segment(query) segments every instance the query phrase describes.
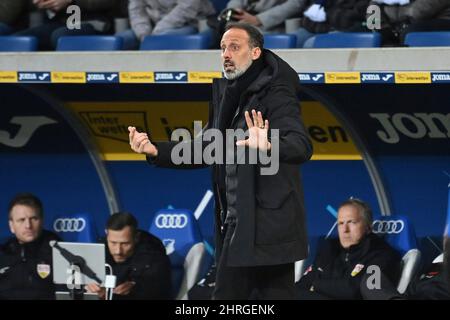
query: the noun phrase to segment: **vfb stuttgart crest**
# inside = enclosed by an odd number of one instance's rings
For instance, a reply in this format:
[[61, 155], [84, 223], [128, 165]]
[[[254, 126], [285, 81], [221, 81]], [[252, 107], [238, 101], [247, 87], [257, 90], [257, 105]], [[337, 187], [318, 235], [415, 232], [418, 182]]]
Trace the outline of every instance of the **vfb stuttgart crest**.
[[39, 276], [43, 279], [47, 278], [49, 275], [51, 271], [51, 268], [49, 264], [37, 264], [37, 272]]

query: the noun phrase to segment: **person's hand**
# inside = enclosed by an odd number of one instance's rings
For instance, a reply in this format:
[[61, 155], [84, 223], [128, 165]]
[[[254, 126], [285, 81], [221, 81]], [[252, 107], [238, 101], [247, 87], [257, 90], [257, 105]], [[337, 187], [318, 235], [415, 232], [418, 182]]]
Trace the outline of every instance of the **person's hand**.
[[240, 9], [235, 9], [237, 12], [237, 14], [234, 14], [233, 17], [234, 18], [240, 22], [243, 22], [248, 23], [255, 26], [259, 26], [262, 24], [258, 17], [249, 13], [244, 10]]
[[64, 9], [74, 1], [72, 0], [33, 0], [33, 3], [40, 9], [45, 9], [57, 12], [63, 9]]
[[46, 2], [49, 0], [33, 0], [33, 4], [39, 9], [45, 9]]
[[99, 299], [103, 300], [105, 299], [106, 289], [102, 287], [95, 283], [90, 283], [85, 286], [85, 290], [90, 293], [97, 293], [97, 294], [99, 297]]
[[114, 290], [114, 294], [123, 295], [128, 295], [135, 284], [135, 282], [129, 281], [127, 281], [117, 286]]
[[129, 133], [129, 141], [131, 149], [135, 152], [140, 154], [144, 154], [148, 155], [152, 157], [156, 157], [158, 153], [158, 151], [156, 147], [150, 141], [148, 137], [147, 133], [143, 132], [141, 133], [137, 131], [135, 127], [130, 126], [128, 127]]
[[253, 149], [258, 149], [262, 151], [271, 150], [271, 144], [268, 140], [268, 136], [269, 124], [268, 120], [263, 120], [261, 112], [256, 112], [253, 108], [252, 113], [252, 118], [250, 117], [250, 113], [247, 111], [245, 111], [245, 118], [248, 128], [249, 134], [249, 138], [245, 140], [240, 140], [236, 142], [236, 146], [246, 146]]

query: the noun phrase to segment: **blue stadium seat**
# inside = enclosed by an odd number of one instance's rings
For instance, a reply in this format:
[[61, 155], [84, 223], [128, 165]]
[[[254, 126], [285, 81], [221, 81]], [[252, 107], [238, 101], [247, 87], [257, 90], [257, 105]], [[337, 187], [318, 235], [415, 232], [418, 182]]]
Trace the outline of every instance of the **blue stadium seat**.
[[375, 218], [373, 222], [373, 232], [381, 236], [394, 248], [402, 254], [402, 273], [397, 288], [400, 293], [404, 293], [412, 278], [416, 275], [420, 263], [421, 253], [418, 247], [417, 239], [412, 224], [406, 216], [400, 215], [392, 215]]
[[97, 242], [98, 238], [97, 234], [94, 220], [92, 216], [88, 213], [79, 213], [75, 214], [70, 214], [60, 215], [54, 218], [52, 222], [52, 230], [56, 233], [66, 242], [74, 242], [93, 243]]
[[145, 37], [141, 43], [140, 50], [196, 50], [207, 49], [209, 48], [210, 38], [205, 32], [201, 34], [183, 35], [150, 35]]
[[317, 35], [313, 37], [312, 42], [312, 48], [359, 48], [380, 47], [381, 43], [381, 37], [379, 33], [354, 33], [337, 32], [331, 33]]
[[297, 39], [296, 40], [296, 35], [292, 34], [265, 34], [264, 37], [264, 47], [268, 49], [274, 49], [291, 48], [295, 48]]
[[0, 52], [11, 52], [32, 51], [36, 51], [37, 49], [38, 42], [36, 37], [26, 36], [0, 36]]
[[111, 36], [63, 36], [58, 39], [56, 51], [110, 51], [121, 50], [123, 47], [123, 40], [121, 37]]
[[450, 32], [411, 32], [406, 35], [405, 40], [405, 44], [411, 47], [421, 47], [444, 46], [450, 46]]
[[180, 209], [164, 209], [159, 211], [155, 214], [149, 230], [149, 232], [161, 239], [166, 247], [166, 251], [170, 259], [172, 267], [172, 273], [176, 299], [187, 299], [187, 294], [194, 284], [199, 280], [203, 262], [206, 254], [205, 246], [203, 240], [197, 221], [191, 211]]

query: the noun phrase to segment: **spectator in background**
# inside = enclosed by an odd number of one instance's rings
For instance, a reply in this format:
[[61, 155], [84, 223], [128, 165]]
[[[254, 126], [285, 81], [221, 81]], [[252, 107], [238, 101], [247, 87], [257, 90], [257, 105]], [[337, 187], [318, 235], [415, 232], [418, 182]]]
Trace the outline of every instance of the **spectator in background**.
[[380, 6], [382, 10], [382, 28], [381, 32], [383, 36], [384, 43], [393, 44], [403, 44], [406, 34], [410, 32], [431, 31], [450, 31], [450, 0], [376, 0], [371, 3], [376, 4]]
[[284, 24], [285, 20], [296, 15], [306, 4], [307, 0], [264, 0], [260, 1], [250, 0], [230, 0], [227, 5], [227, 8], [235, 9], [238, 13], [233, 14], [233, 20], [240, 22], [245, 22], [255, 26], [261, 29], [261, 31], [275, 33], [273, 32], [281, 33], [285, 32], [285, 28]]
[[[208, 24], [212, 30], [212, 48], [219, 48], [221, 39], [225, 29], [227, 22], [240, 22], [247, 23], [258, 28], [262, 33], [283, 33], [286, 31], [285, 26], [285, 20], [294, 16], [298, 12], [300, 12], [307, 2], [307, 0], [264, 0], [260, 1], [256, 0], [230, 0], [227, 4], [226, 9], [219, 15], [218, 19], [208, 20]], [[233, 10], [231, 16], [227, 16], [227, 10]]]
[[130, 0], [128, 9], [130, 22], [132, 29], [118, 34], [124, 39], [125, 49], [137, 49], [144, 37], [148, 35], [173, 34], [193, 34], [198, 32], [198, 20], [214, 14], [215, 10], [212, 4], [207, 0]]
[[16, 195], [11, 201], [9, 205], [9, 227], [14, 236], [10, 239], [1, 247], [0, 254], [0, 299], [55, 299], [55, 288], [53, 283], [52, 266], [52, 250], [49, 244], [50, 241], [59, 239], [56, 235], [49, 231], [43, 230], [43, 222], [44, 216], [43, 207], [41, 201], [34, 195], [25, 193]]
[[[20, 36], [34, 36], [38, 38], [40, 50], [52, 50], [56, 48], [58, 38], [62, 36], [89, 35], [107, 34], [113, 32], [113, 26], [111, 12], [115, 7], [116, 0], [33, 0], [33, 9], [42, 15], [43, 25], [33, 26], [27, 29], [14, 34]], [[65, 12], [70, 5], [78, 5], [81, 11], [81, 22], [80, 29], [69, 29], [66, 22], [73, 12], [69, 14]]]
[[[107, 234], [106, 241], [107, 250], [106, 253], [106, 263], [110, 264], [117, 279], [113, 299], [143, 300], [172, 299], [171, 286], [171, 265], [164, 246], [160, 240], [154, 236], [144, 231], [138, 229], [138, 224], [136, 219], [132, 214], [125, 212], [112, 214], [107, 222], [106, 229]], [[96, 284], [90, 284], [86, 286], [89, 292], [97, 293], [101, 299], [105, 299], [105, 289]]]
[[378, 266], [393, 282], [399, 281], [401, 256], [383, 240], [371, 232], [372, 220], [372, 212], [368, 205], [359, 199], [350, 199], [340, 204], [337, 220], [339, 239], [328, 239], [317, 255], [313, 265], [308, 268], [304, 275], [296, 285], [298, 290], [298, 299], [362, 299], [360, 288], [361, 282], [368, 267], [372, 265]]
[[365, 26], [366, 16], [366, 11], [370, 0], [310, 0], [306, 10], [302, 14], [301, 28], [296, 32], [297, 38], [297, 48], [307, 47], [311, 47], [311, 43], [306, 41], [318, 34], [338, 31], [345, 32], [356, 32], [369, 31]]
[[24, 13], [27, 6], [27, 0], [0, 0], [0, 35], [6, 35], [14, 32], [22, 22], [20, 18], [23, 13]]

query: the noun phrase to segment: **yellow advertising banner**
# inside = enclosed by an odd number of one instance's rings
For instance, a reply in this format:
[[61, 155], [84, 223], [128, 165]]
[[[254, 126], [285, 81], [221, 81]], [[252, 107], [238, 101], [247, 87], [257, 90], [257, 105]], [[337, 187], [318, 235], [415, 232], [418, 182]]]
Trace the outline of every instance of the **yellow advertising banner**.
[[395, 72], [395, 82], [399, 84], [415, 84], [422, 83], [427, 84], [431, 83], [431, 73], [429, 72]]
[[54, 83], [86, 83], [86, 73], [84, 72], [51, 72], [51, 82]]
[[360, 72], [326, 72], [325, 75], [325, 83], [330, 84], [354, 84], [361, 83], [360, 76]]
[[153, 83], [155, 82], [154, 77], [154, 72], [120, 72], [120, 83]]
[[[109, 161], [126, 160], [145, 160], [144, 156], [133, 153], [129, 147], [128, 126], [135, 126], [138, 131], [144, 131], [148, 133], [152, 141], [168, 141], [175, 129], [182, 128], [186, 129], [193, 135], [194, 121], [201, 121], [202, 128], [206, 123], [208, 114], [208, 102], [165, 102], [73, 102], [66, 105], [77, 114], [80, 120], [86, 127], [97, 144], [104, 159]], [[302, 102], [302, 109], [303, 118], [314, 147], [313, 160], [362, 160], [361, 156], [348, 133], [332, 114], [319, 102]]]
[[18, 78], [17, 73], [16, 71], [0, 71], [0, 83], [14, 83], [18, 82]]
[[222, 78], [222, 73], [220, 72], [188, 72], [188, 82], [191, 83], [212, 83], [213, 79], [216, 78]]

